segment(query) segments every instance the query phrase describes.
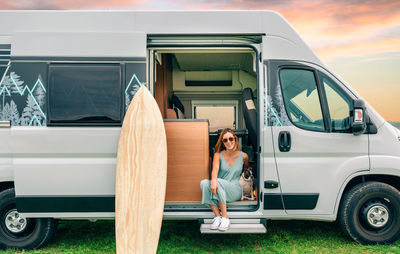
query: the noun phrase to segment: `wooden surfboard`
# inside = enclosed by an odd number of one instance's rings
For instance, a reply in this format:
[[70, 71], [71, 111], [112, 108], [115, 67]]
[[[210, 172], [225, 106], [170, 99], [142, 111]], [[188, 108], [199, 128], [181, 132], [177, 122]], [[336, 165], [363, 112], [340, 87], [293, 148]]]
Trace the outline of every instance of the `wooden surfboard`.
[[126, 113], [122, 127], [118, 147], [116, 174], [115, 222], [116, 234], [116, 249], [118, 254], [145, 253], [156, 253], [160, 234], [164, 206], [167, 174], [167, 147], [165, 130], [163, 120], [157, 104], [153, 97], [146, 87], [142, 86], [135, 95]]

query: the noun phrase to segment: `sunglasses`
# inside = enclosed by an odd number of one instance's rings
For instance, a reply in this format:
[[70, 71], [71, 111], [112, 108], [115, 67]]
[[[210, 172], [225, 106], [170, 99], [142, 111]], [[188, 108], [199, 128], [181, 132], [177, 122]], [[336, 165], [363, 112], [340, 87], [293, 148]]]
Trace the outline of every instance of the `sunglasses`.
[[225, 138], [222, 140], [224, 144], [225, 143], [229, 141], [228, 140], [231, 142], [235, 141], [234, 140], [234, 138], [232, 137], [227, 138], [229, 139]]

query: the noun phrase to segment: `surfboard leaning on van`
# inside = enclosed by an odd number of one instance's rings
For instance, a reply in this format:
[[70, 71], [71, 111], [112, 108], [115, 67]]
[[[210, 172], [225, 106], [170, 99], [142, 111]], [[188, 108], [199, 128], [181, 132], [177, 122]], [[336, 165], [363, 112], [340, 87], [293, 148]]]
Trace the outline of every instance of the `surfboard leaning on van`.
[[164, 219], [199, 219], [201, 233], [223, 233], [209, 228], [213, 214], [209, 208], [201, 204], [200, 180], [209, 178], [215, 145], [222, 128], [230, 127], [238, 135], [242, 150], [248, 154], [255, 182], [253, 192], [255, 199], [227, 203], [231, 226], [225, 233], [266, 233], [267, 220], [296, 219], [331, 221], [339, 220], [342, 227], [352, 239], [362, 244], [395, 243], [400, 236], [400, 132], [388, 123], [349, 86], [326, 67], [281, 15], [269, 11], [151, 12], [0, 11], [0, 48], [0, 244], [14, 248], [39, 248], [48, 242], [56, 228], [55, 219], [85, 218], [90, 219], [115, 218], [115, 183], [118, 140], [126, 110], [140, 87], [145, 86], [155, 98], [164, 121], [168, 157]]

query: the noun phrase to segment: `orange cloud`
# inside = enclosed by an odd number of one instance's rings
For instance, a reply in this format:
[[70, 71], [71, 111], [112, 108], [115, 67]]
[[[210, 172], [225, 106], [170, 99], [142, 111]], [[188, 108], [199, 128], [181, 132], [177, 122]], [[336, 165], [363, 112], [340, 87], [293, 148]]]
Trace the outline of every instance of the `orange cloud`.
[[386, 29], [392, 27], [398, 27], [400, 23], [400, 1], [374, 1], [364, 2], [340, 1], [314, 1], [313, 4], [306, 2], [306, 4], [290, 7], [280, 6], [279, 10], [310, 43], [313, 47], [322, 44], [329, 44], [330, 39], [333, 44], [342, 40], [347, 41], [355, 39], [364, 38], [368, 39], [373, 36], [379, 34]]
[[[327, 61], [332, 60], [336, 58], [353, 57], [361, 57], [365, 58], [379, 54], [386, 53], [396, 52], [400, 52], [400, 37], [393, 38], [388, 38], [378, 39], [374, 41], [362, 41], [352, 42], [347, 44], [341, 45], [331, 45], [320, 47], [315, 49], [316, 53], [322, 58]], [[393, 57], [400, 58], [398, 54], [393, 54]]]

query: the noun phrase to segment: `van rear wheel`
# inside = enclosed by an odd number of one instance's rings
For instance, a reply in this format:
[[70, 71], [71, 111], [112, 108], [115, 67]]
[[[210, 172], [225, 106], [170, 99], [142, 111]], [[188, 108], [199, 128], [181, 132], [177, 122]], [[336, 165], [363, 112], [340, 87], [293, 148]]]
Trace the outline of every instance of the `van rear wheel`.
[[349, 191], [345, 195], [341, 204], [339, 218], [342, 229], [354, 240], [362, 244], [388, 244], [396, 242], [400, 237], [400, 208], [400, 192], [396, 189], [388, 184], [377, 182], [367, 182], [356, 185]]
[[0, 193], [0, 246], [3, 248], [33, 249], [39, 248], [48, 242], [54, 234], [56, 227], [56, 223], [54, 219], [48, 218], [25, 218], [20, 215], [16, 209], [15, 192], [13, 188], [5, 190]]

